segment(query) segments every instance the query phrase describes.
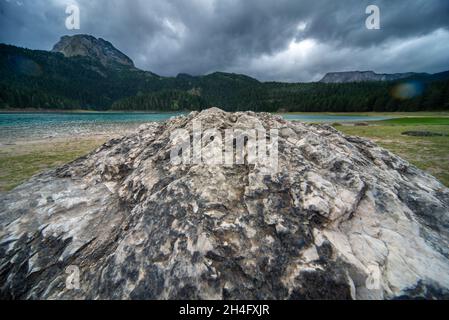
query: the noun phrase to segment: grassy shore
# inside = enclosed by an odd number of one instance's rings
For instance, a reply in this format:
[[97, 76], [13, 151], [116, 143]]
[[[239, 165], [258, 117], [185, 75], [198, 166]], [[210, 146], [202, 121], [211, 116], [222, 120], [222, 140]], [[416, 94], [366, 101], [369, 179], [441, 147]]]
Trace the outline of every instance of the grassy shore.
[[27, 142], [19, 142], [13, 145], [3, 145], [0, 149], [0, 191], [8, 191], [38, 173], [61, 165], [88, 153], [109, 139], [107, 136], [87, 136], [89, 137], [62, 139], [48, 139], [44, 141], [39, 140]]
[[[371, 123], [367, 126], [359, 126], [339, 125], [334, 127], [339, 130], [347, 134], [369, 138], [380, 145], [405, 159], [419, 168], [424, 170], [435, 176], [444, 184], [449, 187], [449, 117], [431, 117], [427, 116], [418, 117], [400, 118], [381, 121]], [[407, 131], [421, 131], [441, 134], [444, 136], [425, 136], [421, 137], [402, 135]]]
[[[389, 116], [394, 119], [367, 123], [368, 125], [361, 126], [346, 124], [335, 124], [336, 128], [344, 133], [368, 138], [405, 159], [411, 163], [435, 176], [447, 186], [449, 186], [449, 112], [443, 113], [426, 113], [365, 113], [356, 115]], [[55, 138], [43, 140], [20, 142], [10, 145], [0, 145], [0, 191], [9, 191], [35, 174], [53, 168], [73, 160], [93, 150], [109, 139], [112, 136], [93, 134], [94, 135], [74, 138]], [[402, 135], [406, 131], [423, 131], [443, 134], [443, 136], [431, 136], [419, 137]]]

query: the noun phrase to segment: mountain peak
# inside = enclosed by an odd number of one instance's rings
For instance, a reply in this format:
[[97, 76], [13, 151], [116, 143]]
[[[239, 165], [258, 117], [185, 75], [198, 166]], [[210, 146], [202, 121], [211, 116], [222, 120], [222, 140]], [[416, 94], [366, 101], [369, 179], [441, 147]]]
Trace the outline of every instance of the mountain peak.
[[85, 34], [78, 34], [80, 35], [68, 36], [63, 36], [58, 43], [55, 44], [52, 50], [54, 52], [59, 52], [63, 54], [67, 57], [80, 56], [86, 56], [98, 60], [105, 66], [116, 64], [122, 65], [130, 67], [134, 67], [133, 61], [127, 56], [116, 48], [109, 42], [101, 38], [96, 38], [93, 36]]
[[335, 72], [327, 73], [320, 82], [327, 83], [340, 83], [355, 82], [378, 81], [392, 81], [396, 80], [411, 77], [419, 74], [411, 72], [407, 73], [383, 74], [378, 74], [373, 71], [348, 71], [346, 72]]

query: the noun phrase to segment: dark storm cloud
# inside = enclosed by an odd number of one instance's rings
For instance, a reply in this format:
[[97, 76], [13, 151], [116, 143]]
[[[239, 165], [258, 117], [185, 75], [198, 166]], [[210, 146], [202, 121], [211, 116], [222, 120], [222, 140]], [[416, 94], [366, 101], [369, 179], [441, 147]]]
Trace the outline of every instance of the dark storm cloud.
[[[308, 81], [317, 79], [328, 71], [363, 69], [372, 69], [379, 72], [421, 71], [436, 72], [449, 68], [449, 0], [343, 0], [339, 1], [331, 0], [290, 1], [234, 0], [156, 0], [152, 1], [136, 0], [67, 1], [63, 0], [0, 0], [0, 41], [31, 48], [48, 49], [64, 34], [85, 33], [107, 39], [132, 58], [139, 67], [164, 75], [175, 75], [180, 72], [201, 74], [218, 70], [246, 73], [264, 80]], [[81, 30], [74, 32], [65, 29], [65, 6], [77, 2], [81, 12]], [[366, 30], [365, 25], [365, 8], [370, 4], [379, 5], [381, 12], [381, 30]]]
[[[312, 37], [324, 42], [335, 41], [344, 46], [365, 46], [378, 45], [385, 41], [395, 38], [404, 38], [424, 35], [440, 28], [449, 28], [449, 1], [438, 0], [355, 0], [345, 0], [341, 1], [326, 1], [326, 6], [319, 6], [324, 1], [313, 1], [313, 6], [310, 6], [307, 20], [309, 24], [303, 36]], [[372, 4], [377, 5], [381, 12], [381, 31], [368, 30], [364, 27], [367, 16], [365, 12], [366, 7]]]

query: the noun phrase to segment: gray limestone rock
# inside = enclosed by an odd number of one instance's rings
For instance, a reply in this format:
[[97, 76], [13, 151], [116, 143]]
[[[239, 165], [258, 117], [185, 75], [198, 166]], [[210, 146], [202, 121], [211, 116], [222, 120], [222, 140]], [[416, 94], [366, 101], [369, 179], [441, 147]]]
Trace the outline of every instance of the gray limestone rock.
[[[88, 155], [47, 173], [40, 174], [10, 192], [0, 196], [0, 297], [4, 299], [354, 299], [449, 298], [449, 190], [434, 178], [367, 140], [342, 134], [329, 126], [290, 122], [266, 113], [227, 113], [215, 108], [174, 118], [162, 123], [150, 123], [142, 126], [136, 133], [110, 141]], [[204, 129], [240, 129], [261, 127], [279, 130], [279, 171], [266, 173], [261, 165], [244, 164], [229, 166], [196, 164], [174, 165], [170, 162], [171, 132], [182, 127], [191, 131], [193, 120], [200, 120]], [[79, 289], [67, 286], [68, 272], [73, 266], [79, 270]]]

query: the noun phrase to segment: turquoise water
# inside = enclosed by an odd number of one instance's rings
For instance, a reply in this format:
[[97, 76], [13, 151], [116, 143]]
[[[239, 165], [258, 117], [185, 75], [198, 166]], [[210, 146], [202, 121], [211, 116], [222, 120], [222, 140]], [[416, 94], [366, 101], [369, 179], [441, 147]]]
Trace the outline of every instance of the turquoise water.
[[135, 129], [143, 123], [153, 121], [163, 121], [175, 116], [182, 114], [180, 113], [0, 113], [0, 141], [6, 142], [23, 139], [41, 139], [57, 137], [74, 137], [95, 134], [117, 135], [124, 134]]
[[95, 123], [99, 124], [106, 123], [141, 123], [151, 121], [162, 121], [181, 114], [182, 113], [0, 113], [0, 126], [5, 126], [12, 127], [17, 126], [21, 127], [25, 126], [44, 125], [72, 124]]
[[[183, 113], [0, 113], [0, 140], [5, 141], [10, 141], [18, 139], [43, 138], [88, 135], [93, 133], [100, 134], [120, 134], [136, 128], [143, 123], [151, 121], [163, 121]], [[323, 115], [283, 114], [284, 119], [311, 122], [330, 122], [373, 121], [387, 119], [384, 117], [344, 116], [336, 115]]]

